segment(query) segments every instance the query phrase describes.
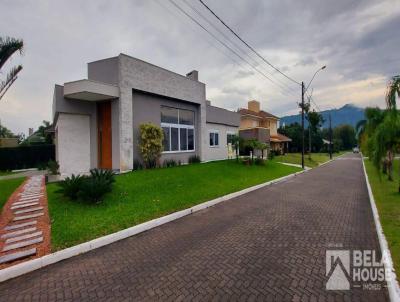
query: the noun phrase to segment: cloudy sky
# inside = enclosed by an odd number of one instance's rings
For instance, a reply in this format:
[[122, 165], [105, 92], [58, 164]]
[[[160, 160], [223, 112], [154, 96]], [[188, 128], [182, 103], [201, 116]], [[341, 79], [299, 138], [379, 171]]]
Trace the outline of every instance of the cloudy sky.
[[[92, 61], [125, 53], [182, 74], [194, 69], [199, 70], [200, 80], [207, 84], [207, 97], [214, 105], [234, 109], [244, 106], [249, 99], [256, 99], [262, 102], [263, 108], [279, 116], [297, 113], [296, 103], [300, 100], [300, 87], [284, 78], [256, 57], [237, 40], [196, 0], [175, 0], [55, 1], [0, 0], [0, 35], [22, 38], [25, 44], [24, 56], [15, 55], [3, 69], [0, 80], [11, 66], [22, 63], [24, 68], [19, 78], [0, 102], [0, 122], [16, 133], [27, 132], [29, 127], [36, 127], [44, 120], [52, 120], [51, 108], [54, 85], [86, 77], [86, 63]], [[312, 84], [314, 100], [321, 110], [342, 106], [348, 102], [363, 106], [384, 106], [385, 87], [390, 76], [400, 73], [400, 1], [326, 0], [272, 0], [264, 1], [222, 0], [216, 1], [204, 0], [225, 22], [269, 61], [295, 80], [308, 82], [315, 71], [323, 65], [328, 67], [319, 73]], [[240, 58], [223, 46], [180, 11], [171, 1], [183, 9], [258, 70], [274, 80], [275, 84], [268, 80]], [[218, 31], [209, 24], [203, 17], [216, 26]]]

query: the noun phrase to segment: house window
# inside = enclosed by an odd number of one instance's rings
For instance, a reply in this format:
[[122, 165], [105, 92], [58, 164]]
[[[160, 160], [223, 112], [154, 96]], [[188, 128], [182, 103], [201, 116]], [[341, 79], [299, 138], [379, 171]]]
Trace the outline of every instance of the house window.
[[209, 143], [210, 147], [218, 147], [219, 145], [219, 132], [214, 130], [213, 130], [209, 132]]
[[190, 110], [179, 109], [165, 106], [161, 106], [161, 126], [163, 130], [164, 134], [164, 138], [163, 142], [164, 152], [186, 152], [195, 150], [194, 137], [194, 112]]
[[233, 146], [233, 142], [236, 135], [234, 134], [236, 133], [231, 132], [227, 132], [227, 146], [230, 142]]

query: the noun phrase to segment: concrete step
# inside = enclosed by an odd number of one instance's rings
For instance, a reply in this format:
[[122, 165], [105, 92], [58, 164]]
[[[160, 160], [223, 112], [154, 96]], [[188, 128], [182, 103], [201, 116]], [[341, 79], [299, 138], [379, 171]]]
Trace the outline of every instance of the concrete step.
[[25, 241], [21, 241], [13, 244], [7, 245], [3, 247], [3, 251], [7, 251], [24, 247], [42, 242], [43, 241], [43, 237], [38, 237], [33, 239]]
[[34, 202], [30, 203], [22, 204], [18, 205], [15, 205], [11, 207], [12, 210], [16, 209], [25, 208], [30, 206], [39, 205], [39, 203], [37, 202]]
[[21, 205], [33, 202], [37, 202], [40, 200], [38, 199], [30, 199], [32, 200], [20, 201], [14, 202], [13, 205]]
[[43, 207], [41, 206], [37, 206], [39, 207], [34, 207], [26, 209], [18, 210], [14, 212], [16, 215], [21, 214], [33, 212], [41, 210], [43, 210]]
[[18, 236], [23, 234], [32, 232], [37, 230], [37, 228], [35, 227], [29, 227], [31, 228], [27, 228], [19, 230], [13, 232], [9, 232], [5, 234], [2, 235], [1, 238], [10, 238]]
[[29, 226], [36, 225], [37, 223], [36, 219], [35, 221], [31, 221], [23, 223], [16, 224], [12, 225], [8, 225], [3, 229], [6, 230], [13, 230]]
[[17, 221], [29, 219], [41, 216], [45, 215], [44, 214], [42, 211], [41, 213], [37, 213], [28, 215], [18, 216], [14, 217], [13, 221]]
[[26, 234], [19, 236], [7, 239], [5, 243], [8, 244], [13, 243], [19, 241], [30, 239], [35, 237], [40, 236], [43, 234], [42, 231], [38, 231], [33, 233], [27, 234]]
[[25, 250], [13, 253], [7, 254], [3, 256], [0, 256], [0, 264], [1, 264], [17, 260], [25, 258], [36, 254], [36, 248], [32, 248], [32, 249]]

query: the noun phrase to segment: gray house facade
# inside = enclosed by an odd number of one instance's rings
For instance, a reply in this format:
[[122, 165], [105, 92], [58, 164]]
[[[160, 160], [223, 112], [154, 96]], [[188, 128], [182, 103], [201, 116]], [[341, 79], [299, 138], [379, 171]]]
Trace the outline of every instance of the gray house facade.
[[241, 117], [238, 113], [212, 106], [206, 99], [206, 85], [198, 80], [198, 71], [193, 71], [184, 76], [124, 54], [114, 57], [89, 63], [87, 79], [70, 82], [55, 86], [53, 101], [53, 113], [55, 129], [56, 156], [60, 166], [60, 174], [65, 175], [86, 173], [93, 168], [101, 168], [117, 170], [122, 172], [132, 170], [135, 159], [141, 161], [139, 146], [139, 124], [150, 122], [160, 126], [164, 132], [164, 149], [161, 160], [172, 159], [186, 163], [191, 155], [197, 155], [204, 161], [227, 159], [229, 136], [238, 132]]

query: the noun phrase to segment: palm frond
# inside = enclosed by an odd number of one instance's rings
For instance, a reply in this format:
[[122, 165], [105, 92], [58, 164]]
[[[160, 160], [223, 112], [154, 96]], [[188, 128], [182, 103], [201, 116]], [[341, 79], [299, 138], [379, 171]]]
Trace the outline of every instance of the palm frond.
[[0, 38], [0, 70], [9, 58], [18, 50], [21, 54], [23, 51], [23, 47], [24, 45], [23, 40], [8, 37], [4, 38]]
[[392, 111], [396, 111], [397, 104], [396, 103], [396, 93], [399, 98], [400, 96], [400, 76], [394, 76], [389, 83], [386, 96], [386, 101], [387, 109]]
[[5, 80], [0, 83], [0, 101], [7, 91], [15, 81], [17, 78], [18, 77], [18, 73], [22, 70], [22, 65], [19, 65], [15, 67], [11, 69], [11, 70], [8, 74]]

